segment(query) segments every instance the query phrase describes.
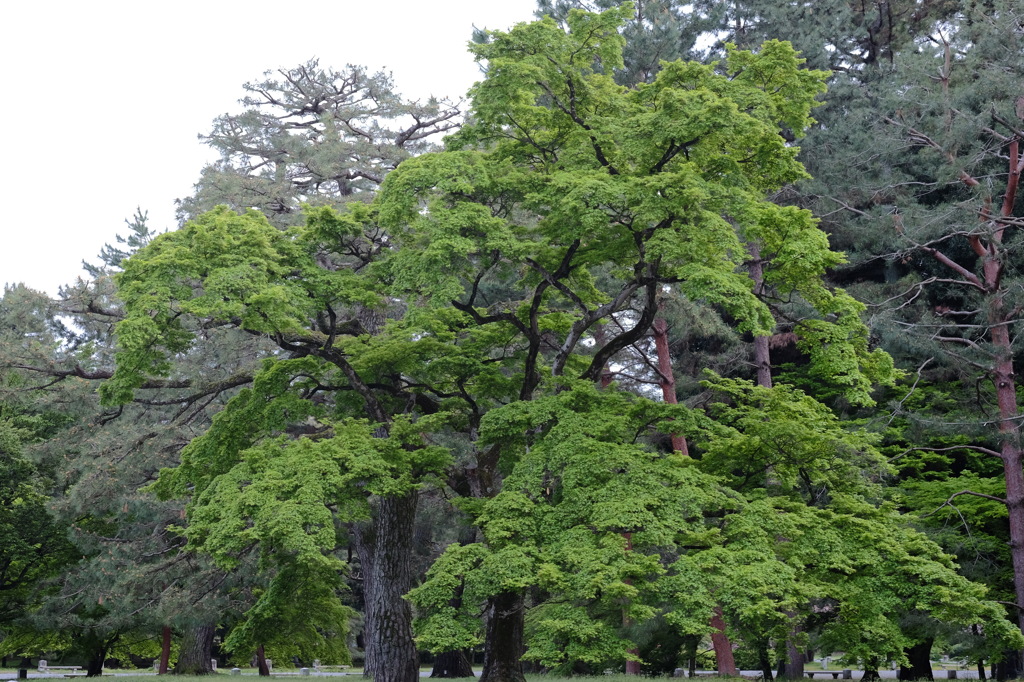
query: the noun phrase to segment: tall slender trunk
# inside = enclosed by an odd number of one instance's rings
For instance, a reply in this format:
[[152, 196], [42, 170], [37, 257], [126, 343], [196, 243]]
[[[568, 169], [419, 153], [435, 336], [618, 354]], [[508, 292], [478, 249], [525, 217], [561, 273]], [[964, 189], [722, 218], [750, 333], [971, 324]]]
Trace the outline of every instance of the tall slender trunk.
[[[678, 404], [667, 334], [667, 321], [660, 317], [654, 320], [652, 327], [658, 362], [659, 380], [664, 402], [670, 404]], [[712, 632], [712, 642], [714, 647], [719, 673], [733, 675], [737, 674], [730, 640], [726, 634], [726, 628], [721, 607], [716, 607], [710, 621]], [[689, 452], [686, 437], [680, 434], [672, 434], [671, 439], [673, 450], [687, 456]], [[627, 673], [629, 673], [629, 666], [627, 661]]]
[[[770, 336], [754, 336], [754, 360], [758, 387], [772, 388], [771, 366], [769, 342]], [[748, 246], [748, 251], [752, 258], [748, 265], [749, 272], [754, 284], [754, 293], [759, 296], [763, 295], [765, 290], [763, 266], [764, 262], [761, 258], [760, 245], [752, 241]]]
[[167, 674], [169, 665], [172, 632], [170, 626], [164, 626], [162, 629], [161, 653], [159, 661], [158, 674], [162, 675]]
[[710, 622], [713, 629], [711, 634], [712, 642], [716, 657], [718, 674], [723, 675], [738, 676], [731, 643], [726, 634], [726, 626], [723, 616], [723, 612], [721, 606], [716, 606]]
[[372, 676], [375, 682], [414, 682], [419, 677], [419, 659], [413, 638], [411, 607], [403, 596], [412, 588], [412, 535], [418, 496], [414, 492], [405, 496], [383, 496], [375, 501], [374, 520], [371, 528], [364, 528], [356, 534], [356, 547], [363, 567], [365, 612], [366, 622], [364, 630], [365, 648], [364, 676]]
[[[668, 404], [678, 404], [675, 387], [674, 374], [669, 349], [666, 319], [658, 317], [653, 323], [652, 328], [658, 361], [659, 377], [659, 384], [662, 391], [663, 401]], [[672, 449], [685, 455], [689, 455], [687, 442], [685, 436], [680, 434], [671, 434]]]
[[769, 641], [766, 639], [757, 644], [757, 649], [759, 666], [762, 676], [762, 680], [769, 682], [773, 682], [774, 678], [770, 654]]
[[174, 675], [203, 675], [212, 673], [212, 651], [215, 628], [214, 624], [201, 624], [185, 628], [180, 647], [178, 659], [174, 668]]
[[523, 633], [525, 604], [524, 596], [518, 592], [502, 592], [490, 598], [487, 605], [487, 617], [484, 659], [484, 664], [480, 682], [525, 682], [521, 658], [524, 652]]

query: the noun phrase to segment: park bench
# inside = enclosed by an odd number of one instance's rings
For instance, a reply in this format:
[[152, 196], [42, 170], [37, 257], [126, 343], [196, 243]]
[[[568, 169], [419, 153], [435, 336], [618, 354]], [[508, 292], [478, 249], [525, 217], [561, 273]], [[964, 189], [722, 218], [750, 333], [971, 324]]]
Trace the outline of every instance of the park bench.
[[831, 675], [834, 679], [838, 679], [842, 671], [804, 671], [808, 678], [812, 679], [816, 675]]
[[49, 665], [46, 660], [40, 660], [38, 667], [39, 672], [45, 673], [47, 672], [64, 670], [69, 671], [72, 673], [76, 673], [83, 668], [80, 666], [57, 666]]
[[332, 669], [337, 669], [343, 671], [351, 667], [348, 665], [327, 665], [321, 664], [318, 659], [314, 661], [313, 667], [315, 672], [321, 672], [326, 671]]

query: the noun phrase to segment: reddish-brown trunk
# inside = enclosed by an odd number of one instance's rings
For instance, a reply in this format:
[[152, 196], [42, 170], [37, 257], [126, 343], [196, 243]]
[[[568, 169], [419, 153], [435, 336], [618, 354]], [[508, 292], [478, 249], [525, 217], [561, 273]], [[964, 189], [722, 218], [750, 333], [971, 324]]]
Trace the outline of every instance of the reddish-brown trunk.
[[[995, 387], [999, 414], [1000, 453], [1004, 469], [1015, 599], [1018, 608], [1014, 609], [1019, 627], [1024, 630], [1024, 562], [1024, 474], [1015, 378], [1013, 363], [1013, 349], [1009, 327], [1017, 314], [1007, 311], [1001, 288], [1006, 256], [1003, 244], [1004, 231], [1014, 207], [1023, 163], [1020, 158], [1018, 141], [1014, 138], [1008, 145], [1008, 177], [1005, 194], [997, 215], [992, 215], [992, 196], [985, 198], [980, 215], [983, 224], [995, 228], [986, 242], [981, 234], [970, 236], [969, 241], [974, 251], [982, 260], [980, 278], [935, 248], [926, 248], [925, 252], [952, 270], [966, 282], [982, 290], [987, 297], [987, 318], [995, 359], [990, 375]], [[961, 170], [960, 180], [970, 187], [981, 187], [980, 181]], [[1007, 673], [1017, 678], [1021, 672], [1020, 655]]]
[[162, 629], [161, 655], [159, 661], [158, 674], [162, 675], [168, 673], [172, 637], [171, 628], [165, 625]]
[[[1000, 356], [996, 364], [994, 378], [1001, 421], [999, 427], [1002, 440], [1001, 449], [1006, 487], [1006, 493], [1015, 594], [1017, 604], [1024, 604], [1024, 475], [1018, 418], [1016, 390], [1009, 331], [1005, 323], [993, 327], [991, 334], [993, 342]], [[1024, 631], [1024, 609], [1015, 609], [1019, 627]]]
[[[671, 404], [678, 404], [675, 388], [675, 382], [669, 350], [666, 321], [659, 317], [653, 322], [652, 327], [658, 359], [659, 379], [664, 402]], [[713, 629], [712, 640], [720, 674], [736, 675], [736, 671], [731, 643], [725, 632], [726, 627], [721, 608], [717, 606], [710, 622]], [[671, 438], [673, 450], [687, 456], [689, 455], [687, 441], [683, 435], [673, 434]], [[629, 667], [627, 662], [627, 673]]]
[[717, 663], [717, 670], [720, 675], [738, 676], [731, 643], [726, 633], [726, 626], [721, 607], [715, 607], [710, 623], [713, 629], [711, 636]]
[[[667, 323], [664, 319], [659, 317], [653, 323], [652, 327], [658, 361], [659, 375], [659, 382], [662, 392], [664, 402], [670, 404], [678, 404], [676, 393], [674, 376], [669, 349], [667, 331]], [[679, 434], [671, 434], [672, 450], [688, 455], [688, 448], [686, 438]]]

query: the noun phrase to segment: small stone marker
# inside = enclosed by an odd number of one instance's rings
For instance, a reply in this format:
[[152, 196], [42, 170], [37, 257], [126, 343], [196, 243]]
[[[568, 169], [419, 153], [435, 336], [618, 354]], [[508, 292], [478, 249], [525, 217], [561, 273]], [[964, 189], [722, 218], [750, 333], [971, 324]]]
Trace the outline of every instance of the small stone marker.
[[852, 679], [852, 670], [848, 669], [844, 669], [842, 672], [842, 679], [848, 679], [846, 680]]
[[39, 670], [45, 672], [45, 671], [48, 666], [48, 662], [44, 659], [40, 659], [38, 665]]
[[216, 672], [218, 669], [218, 664], [217, 659], [213, 658], [215, 659], [211, 659], [211, 666], [213, 671]]
[[267, 665], [268, 671], [272, 671], [273, 669], [273, 663], [272, 659], [268, 658], [265, 658], [265, 659]]
[[233, 675], [241, 675], [241, 671], [239, 668], [235, 667], [231, 669], [230, 674]]
[[300, 669], [300, 675], [307, 676], [311, 675], [310, 674], [310, 669], [305, 667], [304, 667]]

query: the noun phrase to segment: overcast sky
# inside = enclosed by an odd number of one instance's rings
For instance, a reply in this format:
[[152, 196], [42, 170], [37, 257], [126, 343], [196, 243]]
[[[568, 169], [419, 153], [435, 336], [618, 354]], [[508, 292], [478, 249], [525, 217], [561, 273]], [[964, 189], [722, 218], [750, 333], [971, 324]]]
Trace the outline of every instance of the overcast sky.
[[294, 66], [316, 56], [321, 65], [340, 68], [349, 63], [392, 72], [398, 91], [409, 97], [461, 96], [480, 74], [465, 48], [474, 26], [498, 30], [532, 18], [536, 0], [322, 0], [305, 4], [261, 0], [177, 0], [173, 2], [38, 0], [7, 4], [0, 14], [0, 120], [4, 140], [0, 172], [7, 196], [0, 252], [0, 282], [20, 282], [55, 295], [58, 287], [82, 275], [81, 259], [93, 261], [103, 245], [126, 231], [124, 221], [139, 207], [148, 211], [152, 228], [174, 227], [174, 199], [189, 194], [202, 166], [214, 157], [197, 139], [220, 113], [240, 111], [241, 84], [258, 79], [265, 70]]

